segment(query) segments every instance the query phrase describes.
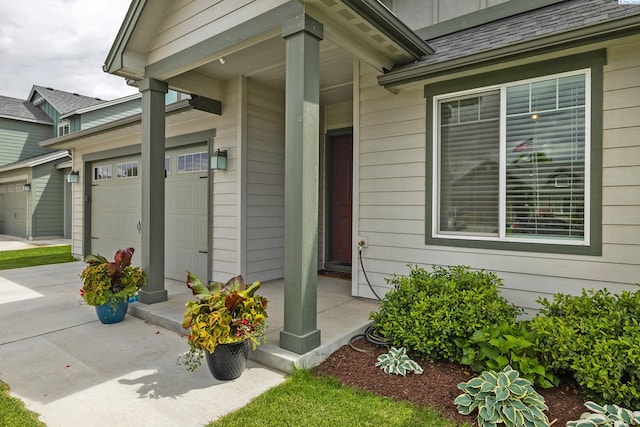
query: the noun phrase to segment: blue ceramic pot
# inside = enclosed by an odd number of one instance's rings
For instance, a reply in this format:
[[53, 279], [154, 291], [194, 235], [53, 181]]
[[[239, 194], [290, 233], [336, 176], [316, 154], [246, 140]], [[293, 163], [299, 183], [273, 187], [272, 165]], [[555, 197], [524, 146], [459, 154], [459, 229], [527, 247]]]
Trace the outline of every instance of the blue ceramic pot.
[[96, 312], [99, 319], [103, 324], [110, 324], [117, 323], [123, 320], [127, 312], [128, 308], [128, 303], [127, 299], [119, 299], [116, 303], [112, 302], [112, 301], [102, 305], [95, 306]]

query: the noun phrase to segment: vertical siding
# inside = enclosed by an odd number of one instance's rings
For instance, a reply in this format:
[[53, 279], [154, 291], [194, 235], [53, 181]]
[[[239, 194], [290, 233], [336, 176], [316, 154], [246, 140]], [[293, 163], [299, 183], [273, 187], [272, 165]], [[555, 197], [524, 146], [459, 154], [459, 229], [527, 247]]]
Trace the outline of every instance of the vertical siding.
[[52, 106], [48, 102], [44, 102], [40, 107], [53, 121], [54, 125], [51, 130], [49, 137], [55, 137], [57, 136], [60, 113]]
[[[425, 103], [421, 87], [392, 95], [377, 85], [375, 72], [363, 66], [361, 71], [360, 100], [359, 205], [358, 234], [368, 238], [369, 246], [364, 252], [365, 266], [370, 281], [383, 292], [388, 288], [384, 279], [393, 274], [406, 274], [408, 263], [426, 266], [460, 264], [496, 272], [506, 282], [502, 293], [519, 306], [535, 309], [537, 296], [549, 297], [558, 292], [577, 294], [583, 289], [606, 287], [611, 290], [636, 289], [632, 284], [640, 280], [640, 141], [637, 137], [640, 131], [640, 59], [632, 53], [640, 49], [639, 43], [609, 49], [604, 78], [603, 223], [603, 239], [602, 256], [584, 256], [425, 246], [425, 185], [431, 185], [429, 174], [430, 166], [425, 164], [425, 123], [431, 119], [425, 118]], [[357, 289], [360, 295], [372, 296], [360, 270]]]
[[49, 152], [50, 151], [39, 146], [39, 142], [51, 138], [52, 126], [25, 122], [15, 120], [0, 118], [0, 165], [8, 164]]
[[247, 94], [248, 103], [247, 110], [247, 175], [246, 198], [246, 239], [247, 273], [250, 280], [268, 280], [284, 277], [284, 147], [284, 93], [268, 89], [249, 79]]
[[219, 0], [211, 2], [183, 0], [174, 3], [168, 12], [162, 26], [159, 30], [153, 44], [149, 50], [148, 63], [153, 63], [159, 60], [195, 44], [232, 28], [237, 25], [287, 2], [287, 0]]
[[47, 164], [38, 166], [33, 168], [32, 177], [32, 198], [33, 204], [31, 208], [32, 221], [31, 234], [33, 238], [52, 237], [63, 237], [64, 233], [64, 191], [66, 183], [64, 182], [63, 173], [55, 168], [55, 164], [52, 162]]

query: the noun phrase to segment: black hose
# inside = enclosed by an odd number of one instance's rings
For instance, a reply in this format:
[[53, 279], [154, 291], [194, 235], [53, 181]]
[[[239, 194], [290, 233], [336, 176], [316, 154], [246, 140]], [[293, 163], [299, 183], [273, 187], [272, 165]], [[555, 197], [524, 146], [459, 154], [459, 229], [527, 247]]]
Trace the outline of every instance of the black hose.
[[370, 282], [366, 273], [366, 271], [363, 264], [362, 253], [362, 249], [360, 246], [358, 249], [359, 255], [359, 259], [362, 270], [367, 283], [373, 293], [379, 301], [381, 300], [380, 296], [377, 294]]
[[[390, 342], [385, 339], [385, 338], [378, 334], [373, 325], [369, 325], [366, 329], [363, 334], [358, 334], [352, 337], [349, 342], [349, 346], [356, 351], [363, 352], [367, 353], [375, 351], [379, 347], [384, 347], [389, 348]], [[372, 346], [364, 348], [355, 346], [354, 342], [363, 337], [367, 343]]]

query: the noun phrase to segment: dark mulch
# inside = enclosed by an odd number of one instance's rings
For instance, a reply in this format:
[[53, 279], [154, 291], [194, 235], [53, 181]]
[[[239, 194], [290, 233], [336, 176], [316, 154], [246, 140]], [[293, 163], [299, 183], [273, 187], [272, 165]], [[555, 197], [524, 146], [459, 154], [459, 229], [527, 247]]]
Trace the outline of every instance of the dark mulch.
[[[345, 345], [332, 354], [327, 359], [314, 369], [314, 373], [334, 376], [343, 384], [397, 400], [404, 400], [418, 406], [427, 406], [437, 409], [446, 417], [456, 421], [474, 423], [478, 412], [465, 416], [458, 413], [453, 401], [461, 392], [456, 386], [461, 382], [465, 382], [478, 374], [469, 371], [467, 367], [444, 361], [418, 361], [425, 371], [422, 375], [409, 374], [405, 377], [387, 374], [375, 365], [378, 356], [387, 350], [381, 347], [370, 353], [360, 352], [352, 349], [349, 345]], [[565, 426], [567, 421], [579, 419], [581, 414], [586, 411], [583, 397], [574, 382], [565, 379], [559, 387], [550, 389], [536, 389], [544, 398], [549, 409], [546, 413], [553, 427]], [[360, 339], [353, 344], [359, 348], [366, 347], [367, 343]]]

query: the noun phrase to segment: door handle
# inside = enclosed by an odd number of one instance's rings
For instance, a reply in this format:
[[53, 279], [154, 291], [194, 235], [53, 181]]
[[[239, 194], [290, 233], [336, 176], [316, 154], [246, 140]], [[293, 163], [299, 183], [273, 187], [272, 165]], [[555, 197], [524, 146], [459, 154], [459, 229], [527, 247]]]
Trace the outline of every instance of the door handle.
[[137, 229], [139, 234], [141, 234], [141, 222], [139, 221], [137, 225]]

